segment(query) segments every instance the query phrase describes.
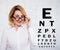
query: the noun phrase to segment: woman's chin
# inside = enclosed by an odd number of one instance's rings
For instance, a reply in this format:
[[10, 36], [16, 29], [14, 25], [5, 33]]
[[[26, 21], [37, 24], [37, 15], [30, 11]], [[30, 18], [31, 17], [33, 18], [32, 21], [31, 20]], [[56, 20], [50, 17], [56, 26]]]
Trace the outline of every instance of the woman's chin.
[[23, 24], [21, 23], [16, 23], [17, 26], [21, 26]]
[[22, 24], [17, 24], [18, 27], [22, 26], [20, 25]]

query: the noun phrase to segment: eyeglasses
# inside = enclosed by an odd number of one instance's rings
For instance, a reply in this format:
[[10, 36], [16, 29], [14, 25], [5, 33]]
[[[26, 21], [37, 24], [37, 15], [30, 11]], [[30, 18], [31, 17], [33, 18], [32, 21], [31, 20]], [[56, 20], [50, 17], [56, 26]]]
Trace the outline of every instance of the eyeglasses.
[[20, 15], [13, 16], [14, 19], [18, 20], [22, 19], [20, 20], [25, 20], [26, 17], [24, 15], [18, 16]]

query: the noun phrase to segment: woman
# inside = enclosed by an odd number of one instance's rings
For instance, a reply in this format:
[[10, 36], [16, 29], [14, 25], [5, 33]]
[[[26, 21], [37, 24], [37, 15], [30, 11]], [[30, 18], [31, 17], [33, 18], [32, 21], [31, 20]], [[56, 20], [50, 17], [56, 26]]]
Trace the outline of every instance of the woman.
[[11, 10], [9, 14], [9, 21], [10, 27], [6, 29], [5, 29], [4, 33], [2, 37], [1, 48], [1, 50], [30, 50], [30, 40], [29, 29], [28, 31], [29, 27], [30, 18], [28, 18], [25, 11], [20, 5], [15, 5], [17, 6], [14, 6]]

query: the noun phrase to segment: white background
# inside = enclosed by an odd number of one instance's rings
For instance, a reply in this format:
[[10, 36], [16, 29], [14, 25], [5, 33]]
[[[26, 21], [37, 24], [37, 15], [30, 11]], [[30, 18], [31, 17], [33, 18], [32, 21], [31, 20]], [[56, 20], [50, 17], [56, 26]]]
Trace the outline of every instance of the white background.
[[[24, 6], [24, 8], [27, 13], [27, 14], [31, 19], [31, 24], [34, 29], [36, 34], [37, 34], [37, 30], [39, 27], [38, 23], [39, 25], [39, 20], [42, 20], [42, 8], [52, 8], [51, 14], [52, 18], [52, 20], [56, 21], [55, 22], [54, 25], [55, 23], [54, 28], [56, 28], [56, 32], [57, 42], [56, 41], [57, 45], [56, 48], [46, 48], [48, 49], [44, 48], [40, 48], [40, 49], [37, 47], [32, 47], [32, 50], [46, 50], [44, 49], [49, 50], [47, 49], [52, 50], [60, 50], [60, 16], [59, 18], [60, 14], [60, 0], [0, 0], [0, 40], [1, 42], [1, 37], [3, 29], [7, 26], [8, 26], [8, 15], [11, 8], [16, 5], [21, 5], [23, 8]], [[49, 23], [47, 22], [48, 20], [45, 21], [48, 23], [47, 25], [49, 26]], [[46, 27], [47, 27], [47, 26], [46, 25]]]

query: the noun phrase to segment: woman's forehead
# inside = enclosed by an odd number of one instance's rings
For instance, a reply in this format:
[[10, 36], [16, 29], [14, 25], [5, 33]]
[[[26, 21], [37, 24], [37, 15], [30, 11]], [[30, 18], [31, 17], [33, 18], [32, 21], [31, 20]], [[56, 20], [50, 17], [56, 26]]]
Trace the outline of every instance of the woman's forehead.
[[22, 15], [21, 11], [17, 10], [14, 12], [14, 15]]

